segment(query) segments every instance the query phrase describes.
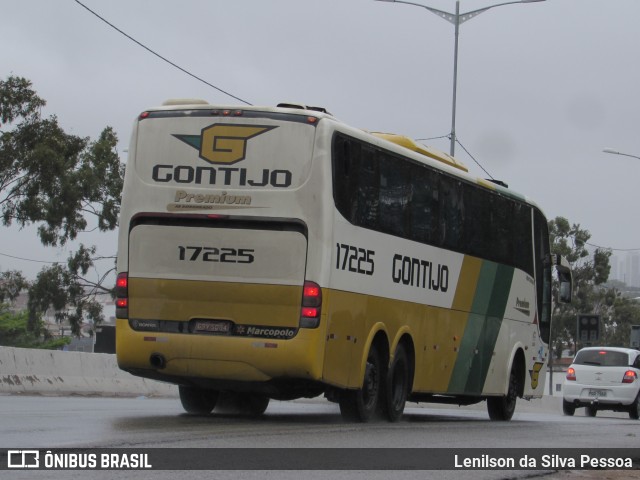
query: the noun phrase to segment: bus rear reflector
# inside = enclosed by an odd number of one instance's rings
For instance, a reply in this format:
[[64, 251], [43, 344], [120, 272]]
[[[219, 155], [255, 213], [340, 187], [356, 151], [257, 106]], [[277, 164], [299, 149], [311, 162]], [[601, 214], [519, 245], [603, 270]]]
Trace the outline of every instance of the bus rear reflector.
[[116, 318], [124, 319], [128, 318], [128, 272], [123, 272], [118, 275], [116, 281], [116, 286], [115, 290], [116, 294]]
[[318, 327], [320, 320], [322, 297], [322, 292], [320, 286], [313, 282], [305, 281], [303, 288], [303, 295], [301, 309], [300, 320], [299, 324], [301, 328], [314, 328]]
[[301, 311], [302, 313], [302, 317], [307, 318], [316, 318], [318, 315], [318, 310], [317, 308], [309, 307], [303, 307]]

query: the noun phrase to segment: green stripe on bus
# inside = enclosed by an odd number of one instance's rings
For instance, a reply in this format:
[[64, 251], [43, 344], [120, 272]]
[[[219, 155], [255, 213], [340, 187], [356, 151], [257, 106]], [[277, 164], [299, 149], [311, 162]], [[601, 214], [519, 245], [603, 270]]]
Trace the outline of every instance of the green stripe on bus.
[[481, 394], [484, 385], [506, 308], [515, 268], [488, 262], [483, 262], [474, 299], [451, 378], [448, 391], [452, 393]]

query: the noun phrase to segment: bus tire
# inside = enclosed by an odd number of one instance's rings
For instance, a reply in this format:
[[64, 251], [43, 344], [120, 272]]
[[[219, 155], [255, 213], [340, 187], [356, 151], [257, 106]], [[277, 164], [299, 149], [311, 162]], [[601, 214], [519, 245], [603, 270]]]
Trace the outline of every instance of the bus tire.
[[269, 397], [261, 394], [253, 393], [247, 393], [245, 394], [237, 394], [237, 407], [240, 414], [256, 417], [262, 415], [266, 410], [270, 401]]
[[224, 392], [220, 392], [217, 404], [216, 403], [215, 412], [220, 414], [241, 415], [256, 417], [262, 415], [266, 410], [270, 402], [270, 398], [262, 394], [258, 393]]
[[179, 394], [182, 405], [185, 411], [190, 414], [197, 415], [209, 415], [215, 407], [218, 399], [219, 393], [216, 391], [210, 390], [206, 390], [180, 385], [179, 388]]
[[563, 411], [564, 415], [571, 416], [573, 416], [575, 412], [576, 408], [576, 407], [573, 403], [563, 400]]
[[382, 389], [382, 371], [383, 373], [381, 358], [377, 348], [372, 343], [367, 359], [364, 378], [362, 388], [357, 390], [345, 390], [341, 393], [339, 401], [340, 409], [343, 418], [348, 421], [367, 422], [372, 419], [377, 410]]
[[508, 390], [506, 395], [502, 396], [489, 397], [487, 400], [487, 406], [490, 419], [496, 421], [509, 421], [513, 416], [516, 406], [520, 383], [517, 372], [515, 361], [510, 374]]
[[264, 395], [258, 394], [247, 394], [243, 399], [243, 403], [242, 407], [244, 411], [247, 415], [254, 416], [261, 416], [265, 412], [268, 407], [270, 400], [270, 398]]
[[396, 422], [402, 417], [410, 387], [410, 371], [408, 355], [403, 345], [399, 345], [397, 349], [392, 363], [389, 368], [385, 384], [385, 401], [384, 408], [387, 419], [392, 422]]

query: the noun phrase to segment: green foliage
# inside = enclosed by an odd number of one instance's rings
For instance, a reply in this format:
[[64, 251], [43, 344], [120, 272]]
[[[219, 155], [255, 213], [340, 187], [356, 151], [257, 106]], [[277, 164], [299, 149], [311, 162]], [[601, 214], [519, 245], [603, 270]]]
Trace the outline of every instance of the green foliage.
[[[49, 308], [53, 308], [56, 321], [61, 324], [67, 321], [70, 325], [74, 334], [79, 336], [82, 323], [85, 319], [91, 321], [96, 325], [103, 321], [102, 308], [97, 299], [100, 285], [91, 284], [82, 277], [93, 264], [91, 257], [95, 252], [95, 247], [88, 249], [81, 245], [79, 250], [69, 258], [66, 266], [58, 264], [43, 268], [29, 288], [28, 310], [29, 314], [28, 324], [30, 328], [36, 328], [38, 320]], [[108, 288], [102, 287], [102, 291], [109, 292]]]
[[[42, 118], [40, 112], [45, 103], [32, 88], [32, 83], [23, 78], [12, 76], [0, 82], [0, 168], [0, 213], [3, 225], [37, 225], [39, 238], [44, 245], [53, 246], [64, 245], [94, 225], [100, 231], [109, 231], [117, 227], [124, 170], [116, 151], [117, 138], [112, 128], [106, 127], [95, 141], [66, 133], [59, 124], [56, 116]], [[37, 330], [37, 319], [49, 308], [54, 308], [57, 320], [69, 320], [74, 333], [78, 334], [83, 317], [99, 323], [102, 319], [101, 307], [96, 301], [96, 295], [112, 292], [112, 286], [102, 286], [105, 274], [96, 282], [88, 281], [84, 276], [94, 267], [95, 247], [88, 248], [81, 245], [78, 251], [71, 255], [66, 265], [56, 265], [43, 269], [34, 283], [29, 286], [29, 328]], [[0, 276], [0, 301], [9, 296]], [[22, 288], [28, 286], [23, 281]]]
[[11, 76], [5, 81], [0, 81], [0, 122], [3, 124], [11, 123], [18, 118], [38, 118], [40, 108], [44, 106], [46, 102], [37, 96], [37, 95], [31, 88], [31, 82], [23, 78]]
[[6, 301], [10, 302], [16, 299], [21, 291], [27, 287], [28, 283], [20, 271], [8, 271], [4, 272], [0, 272], [0, 305]]
[[11, 76], [5, 81], [0, 81], [1, 108], [3, 123], [10, 122], [14, 128], [0, 132], [0, 210], [4, 225], [8, 226], [14, 222], [21, 226], [37, 223], [40, 239], [44, 245], [63, 245], [88, 227], [88, 215], [96, 218], [98, 227], [102, 232], [116, 228], [120, 204], [119, 198], [122, 185], [123, 168], [115, 151], [117, 137], [110, 127], [105, 128], [97, 141], [91, 142], [87, 139], [65, 133], [54, 116], [44, 119], [40, 118], [39, 109], [46, 103], [30, 88], [31, 84], [27, 80]]
[[38, 319], [34, 328], [28, 327], [29, 319], [29, 314], [25, 311], [16, 313], [12, 313], [6, 305], [0, 305], [0, 346], [5, 346], [25, 348], [52, 349], [58, 349], [69, 343], [69, 338], [56, 339], [52, 339], [45, 328], [42, 321]]
[[640, 325], [640, 304], [632, 299], [624, 297], [619, 293], [615, 293], [613, 302], [610, 311], [611, 319], [605, 323], [605, 328], [603, 334], [602, 343], [609, 346], [630, 347], [631, 325]]
[[601, 316], [601, 337], [598, 344], [612, 346], [629, 346], [631, 322], [640, 322], [640, 305], [621, 296], [617, 289], [605, 287], [610, 271], [609, 260], [612, 252], [597, 247], [592, 252], [587, 248], [591, 234], [578, 224], [571, 225], [567, 219], [559, 217], [549, 221], [549, 227], [552, 253], [562, 255], [571, 263], [574, 293], [572, 304], [555, 305], [551, 335], [552, 349], [558, 358], [564, 348], [582, 347], [577, 338], [577, 315], [593, 313]]

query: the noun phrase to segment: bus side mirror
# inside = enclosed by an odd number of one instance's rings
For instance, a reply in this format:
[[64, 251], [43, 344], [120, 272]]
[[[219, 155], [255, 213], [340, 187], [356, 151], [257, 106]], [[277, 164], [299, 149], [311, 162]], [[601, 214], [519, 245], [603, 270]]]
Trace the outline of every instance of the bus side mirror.
[[559, 303], [571, 303], [572, 299], [572, 275], [569, 263], [565, 258], [560, 255], [553, 255], [555, 264], [558, 275], [559, 287], [559, 292], [558, 299]]

